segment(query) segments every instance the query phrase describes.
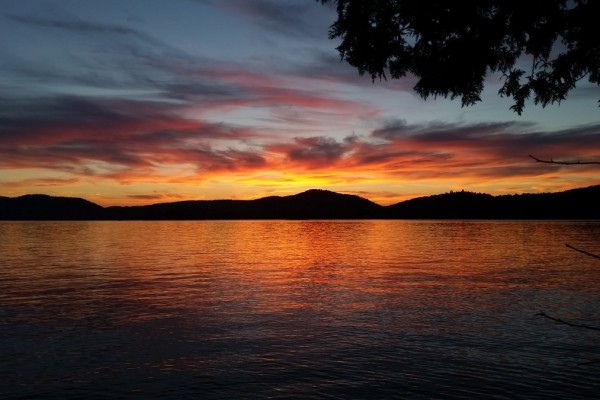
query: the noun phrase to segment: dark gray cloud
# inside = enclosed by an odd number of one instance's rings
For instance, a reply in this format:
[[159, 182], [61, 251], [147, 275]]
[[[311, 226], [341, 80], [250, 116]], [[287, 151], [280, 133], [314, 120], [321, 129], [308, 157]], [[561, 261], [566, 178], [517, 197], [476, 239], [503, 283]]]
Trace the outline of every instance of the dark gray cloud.
[[76, 96], [55, 96], [55, 97], [31, 99], [14, 99], [10, 101], [0, 101], [0, 141], [17, 143], [46, 139], [50, 140], [63, 139], [70, 137], [85, 137], [91, 132], [98, 132], [103, 131], [107, 137], [113, 137], [118, 127], [129, 126], [142, 123], [149, 120], [163, 120], [173, 118], [168, 115], [170, 109], [169, 105], [154, 103], [149, 104], [110, 100], [97, 100]]
[[424, 124], [408, 124], [403, 121], [397, 121], [374, 131], [371, 136], [374, 138], [392, 141], [397, 140], [410, 140], [415, 143], [444, 145], [481, 146], [498, 146], [506, 151], [524, 149], [529, 150], [546, 146], [562, 145], [579, 148], [587, 146], [600, 146], [600, 124], [579, 126], [562, 130], [546, 131], [538, 130], [535, 124], [528, 122], [515, 121], [475, 123], [468, 124], [460, 123], [436, 122]]
[[386, 123], [383, 127], [373, 131], [372, 136], [376, 138], [388, 139], [416, 137], [421, 140], [442, 141], [440, 140], [453, 141], [459, 139], [464, 139], [468, 140], [503, 133], [512, 133], [525, 131], [535, 126], [528, 122], [513, 121], [501, 122], [493, 122], [471, 123], [467, 124], [459, 123], [437, 122], [436, 121], [424, 124], [409, 124], [403, 120], [398, 120]]
[[307, 138], [295, 138], [295, 146], [291, 147], [288, 153], [289, 158], [294, 161], [313, 161], [317, 160], [326, 162], [335, 160], [341, 157], [347, 150], [345, 144], [338, 142], [332, 138], [326, 137], [311, 137]]
[[255, 151], [246, 151], [233, 149], [219, 150], [207, 148], [203, 149], [196, 149], [184, 152], [190, 157], [194, 159], [194, 162], [197, 166], [199, 171], [221, 171], [225, 170], [230, 171], [242, 170], [250, 168], [251, 169], [266, 165], [266, 160], [261, 154]]

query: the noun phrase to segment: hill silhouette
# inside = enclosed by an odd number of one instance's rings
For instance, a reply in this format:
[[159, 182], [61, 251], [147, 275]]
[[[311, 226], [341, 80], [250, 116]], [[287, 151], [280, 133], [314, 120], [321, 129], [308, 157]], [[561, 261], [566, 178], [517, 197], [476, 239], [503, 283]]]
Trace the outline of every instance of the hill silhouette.
[[102, 219], [104, 216], [104, 208], [96, 204], [81, 198], [57, 197], [40, 194], [23, 195], [16, 198], [0, 197], [0, 220], [89, 220]]
[[341, 194], [324, 190], [313, 189], [298, 194], [284, 197], [273, 196], [252, 200], [226, 200], [186, 201], [145, 206], [123, 207], [110, 207], [105, 210], [109, 219], [147, 219], [151, 220], [164, 219], [316, 219], [354, 219], [377, 218], [382, 217], [382, 207], [360, 196]]
[[464, 192], [454, 192], [412, 199], [389, 206], [387, 212], [387, 218], [404, 219], [600, 219], [600, 185], [554, 193], [504, 195], [496, 196], [482, 193]]
[[198, 220], [237, 219], [600, 219], [600, 184], [589, 187], [554, 193], [508, 195], [494, 196], [482, 193], [464, 192], [453, 192], [417, 198], [387, 206], [382, 206], [356, 195], [342, 194], [320, 189], [314, 189], [290, 196], [273, 196], [252, 200], [211, 200], [183, 201], [140, 206], [121, 206], [103, 207], [80, 198], [55, 197], [44, 195], [27, 195], [14, 198], [0, 197], [0, 220]]

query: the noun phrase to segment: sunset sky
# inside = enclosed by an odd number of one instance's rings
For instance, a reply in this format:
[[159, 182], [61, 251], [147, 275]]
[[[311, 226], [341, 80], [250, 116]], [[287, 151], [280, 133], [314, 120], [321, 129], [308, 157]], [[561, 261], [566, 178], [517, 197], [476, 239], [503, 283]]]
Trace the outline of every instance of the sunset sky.
[[249, 199], [272, 195], [287, 195], [314, 188], [357, 194], [384, 205], [415, 197], [461, 189], [494, 194], [555, 191], [600, 183], [600, 166], [564, 166], [536, 163], [528, 155], [559, 160], [600, 160], [600, 89], [583, 81], [565, 103], [545, 108], [529, 104], [521, 117], [509, 110], [512, 101], [498, 97], [499, 76], [489, 76], [482, 103], [462, 109], [460, 102], [442, 99], [422, 101], [412, 90], [414, 80], [372, 82], [338, 59], [335, 42], [327, 39], [328, 29], [337, 16], [332, 8], [310, 0], [1, 0], [0, 15], [0, 197], [34, 193], [82, 197], [102, 205], [131, 205], [191, 199]]

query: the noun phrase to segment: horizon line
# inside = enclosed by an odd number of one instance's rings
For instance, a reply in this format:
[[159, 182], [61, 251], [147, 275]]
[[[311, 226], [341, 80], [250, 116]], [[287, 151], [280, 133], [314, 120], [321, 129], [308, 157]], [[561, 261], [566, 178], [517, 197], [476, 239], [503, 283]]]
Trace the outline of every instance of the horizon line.
[[505, 194], [500, 194], [496, 195], [484, 192], [479, 192], [462, 189], [460, 190], [450, 190], [445, 192], [427, 195], [419, 196], [393, 203], [386, 205], [380, 204], [366, 197], [350, 192], [337, 192], [329, 189], [313, 188], [292, 194], [286, 195], [271, 195], [246, 199], [221, 198], [215, 199], [192, 199], [158, 202], [139, 205], [112, 205], [104, 206], [90, 200], [85, 197], [75, 196], [52, 195], [44, 193], [29, 193], [13, 197], [5, 196], [0, 196], [0, 198], [13, 199], [29, 196], [44, 196], [56, 198], [60, 198], [81, 199], [104, 208], [117, 207], [140, 207], [164, 204], [170, 204], [186, 202], [201, 202], [224, 201], [254, 201], [272, 197], [281, 198], [290, 197], [313, 191], [327, 192], [339, 195], [343, 195], [354, 196], [368, 201], [381, 207], [387, 207], [416, 199], [445, 195], [449, 194], [464, 193], [482, 195], [494, 197], [526, 195], [537, 195], [561, 193], [600, 186], [600, 183], [596, 184], [551, 192], [541, 192], [535, 193], [529, 192]]

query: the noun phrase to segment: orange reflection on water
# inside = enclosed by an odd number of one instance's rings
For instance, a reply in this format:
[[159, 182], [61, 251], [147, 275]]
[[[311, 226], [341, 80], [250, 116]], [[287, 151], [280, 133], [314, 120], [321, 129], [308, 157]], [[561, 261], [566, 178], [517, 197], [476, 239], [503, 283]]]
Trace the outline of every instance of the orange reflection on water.
[[578, 290], [592, 292], [600, 288], [600, 273], [593, 259], [582, 257], [565, 248], [563, 243], [568, 241], [598, 252], [599, 225], [591, 223], [460, 221], [204, 221], [200, 222], [72, 222], [2, 223], [3, 277], [16, 282], [15, 291], [21, 290], [20, 299], [37, 292], [28, 301], [43, 301], [44, 293], [56, 293], [75, 304], [106, 299], [124, 304], [147, 302], [150, 315], [158, 309], [165, 315], [174, 315], [182, 309], [238, 311], [242, 314], [269, 314], [285, 316], [300, 312], [319, 312], [322, 317], [342, 319], [349, 313], [378, 309], [398, 309], [403, 303], [409, 309], [432, 307], [468, 307], [475, 297], [500, 295], [507, 290]]
[[[593, 323], [599, 319], [600, 268], [595, 260], [565, 249], [564, 241], [598, 253], [600, 224], [572, 222], [416, 221], [205, 221], [201, 222], [120, 222], [0, 223], [0, 323], [7, 345], [2, 348], [4, 358], [17, 367], [5, 367], [4, 374], [21, 383], [14, 393], [39, 385], [38, 393], [49, 393], [48, 384], [82, 382], [81, 393], [91, 393], [89, 397], [124, 397], [141, 389], [166, 396], [230, 398], [242, 387], [249, 392], [263, 387], [257, 397], [266, 397], [278, 390], [282, 397], [311, 393], [316, 397], [350, 397], [356, 393], [356, 382], [368, 396], [378, 384], [382, 398], [421, 393], [426, 386], [433, 397], [449, 393], [452, 398], [497, 396], [516, 397], [529, 393], [555, 393], [597, 393], [596, 370], [572, 366], [598, 353], [597, 334], [570, 330], [534, 315], [542, 308], [568, 320]], [[548, 365], [562, 367], [549, 379]], [[97, 387], [107, 388], [108, 392], [95, 392]]]

